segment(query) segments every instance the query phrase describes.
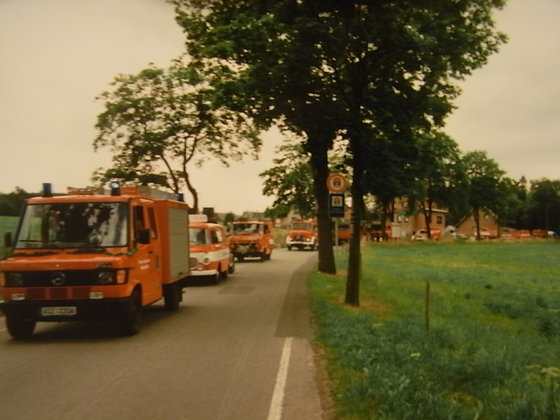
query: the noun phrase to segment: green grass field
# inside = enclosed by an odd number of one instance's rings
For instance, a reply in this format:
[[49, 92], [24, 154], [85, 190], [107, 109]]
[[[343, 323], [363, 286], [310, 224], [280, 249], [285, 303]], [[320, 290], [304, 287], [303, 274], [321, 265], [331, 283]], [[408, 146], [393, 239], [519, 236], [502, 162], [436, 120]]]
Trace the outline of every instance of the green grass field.
[[371, 244], [363, 248], [363, 271], [360, 309], [343, 306], [345, 283], [345, 254], [338, 254], [339, 275], [332, 276], [313, 273], [310, 278], [313, 307], [318, 323], [317, 342], [325, 348], [338, 419], [560, 419], [560, 241], [523, 243]]

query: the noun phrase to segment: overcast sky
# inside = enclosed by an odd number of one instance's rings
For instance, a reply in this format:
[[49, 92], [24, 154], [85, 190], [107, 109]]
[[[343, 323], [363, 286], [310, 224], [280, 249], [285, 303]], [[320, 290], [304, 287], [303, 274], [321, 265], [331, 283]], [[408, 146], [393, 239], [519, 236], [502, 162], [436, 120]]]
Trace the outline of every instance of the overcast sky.
[[[173, 8], [162, 0], [0, 0], [0, 192], [11, 192], [18, 186], [29, 192], [39, 191], [42, 182], [52, 182], [55, 191], [64, 192], [67, 186], [89, 186], [93, 170], [110, 164], [109, 151], [93, 152], [92, 143], [96, 133], [94, 126], [97, 116], [104, 108], [95, 99], [117, 75], [137, 73], [151, 62], [164, 67], [183, 50], [183, 34], [174, 20]], [[560, 35], [560, 0], [510, 0], [508, 6], [497, 14], [498, 28], [510, 36], [509, 43], [482, 68], [462, 84], [464, 92], [456, 103], [458, 107], [445, 129], [459, 144], [462, 151], [484, 150], [512, 177], [560, 179], [560, 51], [557, 46]], [[280, 142], [280, 135], [275, 133], [264, 136], [264, 147], [259, 161], [248, 160], [224, 168], [218, 163], [207, 163], [203, 168], [193, 170], [191, 177], [200, 194], [200, 206], [215, 208], [218, 212], [253, 210], [263, 210], [273, 202], [272, 197], [262, 197], [262, 179], [257, 175], [272, 165], [274, 146]]]

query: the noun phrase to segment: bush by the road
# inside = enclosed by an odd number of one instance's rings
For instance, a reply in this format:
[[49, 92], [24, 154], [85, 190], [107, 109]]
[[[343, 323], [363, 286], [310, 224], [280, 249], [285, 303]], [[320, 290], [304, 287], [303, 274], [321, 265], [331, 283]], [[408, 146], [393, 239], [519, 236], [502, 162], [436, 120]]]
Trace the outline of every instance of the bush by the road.
[[341, 273], [335, 276], [312, 273], [310, 280], [313, 307], [318, 323], [317, 340], [325, 349], [338, 419], [560, 419], [560, 243], [543, 241], [527, 243], [410, 244], [404, 245], [379, 244], [369, 245], [363, 249], [363, 271], [360, 309], [343, 306], [345, 283], [345, 254], [339, 254], [337, 263]]

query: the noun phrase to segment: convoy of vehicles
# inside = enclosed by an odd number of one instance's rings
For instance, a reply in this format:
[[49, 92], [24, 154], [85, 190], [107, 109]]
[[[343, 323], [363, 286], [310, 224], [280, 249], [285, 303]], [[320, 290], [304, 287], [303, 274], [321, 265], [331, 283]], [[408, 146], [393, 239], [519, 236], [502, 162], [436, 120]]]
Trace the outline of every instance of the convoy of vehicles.
[[305, 249], [316, 250], [318, 247], [318, 240], [317, 223], [314, 221], [294, 221], [292, 224], [291, 229], [288, 233], [286, 239], [286, 245], [288, 250], [295, 248], [300, 250]]
[[118, 325], [123, 334], [130, 335], [138, 333], [142, 308], [163, 298], [167, 310], [177, 310], [181, 302], [184, 280], [190, 273], [188, 228], [188, 207], [184, 202], [162, 198], [153, 198], [134, 187], [120, 187], [114, 184], [110, 194], [88, 190], [73, 190], [67, 195], [53, 197], [47, 183], [43, 196], [28, 199], [24, 205], [16, 236], [10, 242], [12, 254], [0, 262], [0, 284], [3, 294], [2, 310], [6, 318], [7, 329], [14, 338], [25, 338], [31, 335], [38, 321], [110, 320]]
[[240, 220], [233, 223], [232, 228], [233, 230], [230, 239], [230, 247], [234, 256], [238, 261], [242, 261], [246, 258], [256, 257], [263, 261], [270, 260], [273, 248], [275, 247], [274, 239], [272, 235], [272, 221], [263, 220]]
[[[272, 233], [272, 222], [267, 220], [240, 220], [233, 222], [230, 237], [222, 225], [208, 222], [206, 215], [189, 215], [188, 205], [160, 191], [113, 185], [110, 192], [72, 188], [67, 195], [52, 195], [49, 184], [45, 184], [43, 196], [26, 199], [15, 238], [6, 237], [11, 254], [0, 262], [0, 307], [5, 316], [8, 332], [15, 338], [26, 338], [33, 334], [37, 322], [51, 322], [106, 319], [117, 325], [123, 334], [132, 335], [139, 331], [142, 308], [163, 299], [166, 308], [173, 311], [179, 308], [187, 281], [200, 278], [208, 278], [217, 283], [235, 271], [235, 261], [253, 257], [269, 261], [275, 244]], [[287, 249], [318, 249], [317, 221], [294, 221], [286, 237]], [[503, 230], [501, 238], [553, 237], [555, 232]], [[363, 234], [373, 240], [383, 240], [381, 222], [372, 222], [364, 227]], [[344, 221], [339, 225], [336, 233], [339, 244], [350, 241], [351, 225]], [[428, 239], [427, 229], [421, 228], [413, 234], [412, 240], [423, 241]], [[496, 237], [487, 228], [481, 228], [481, 238]], [[431, 239], [438, 240], [443, 233], [438, 229], [431, 229]]]
[[233, 255], [230, 250], [229, 241], [223, 226], [215, 223], [209, 223], [206, 215], [191, 215], [189, 226], [190, 250], [190, 257], [197, 260], [192, 268], [190, 278], [210, 278], [212, 282], [217, 283], [222, 279], [228, 278], [228, 274], [235, 272], [235, 263]]

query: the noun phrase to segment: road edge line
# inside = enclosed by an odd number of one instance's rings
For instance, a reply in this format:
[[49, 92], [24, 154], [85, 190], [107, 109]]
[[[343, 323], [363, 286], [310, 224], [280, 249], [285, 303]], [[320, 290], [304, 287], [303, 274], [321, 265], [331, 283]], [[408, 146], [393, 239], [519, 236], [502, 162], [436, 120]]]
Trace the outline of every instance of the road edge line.
[[284, 343], [274, 389], [272, 396], [268, 417], [268, 420], [281, 420], [282, 416], [282, 411], [286, 384], [291, 352], [293, 337], [287, 337]]

